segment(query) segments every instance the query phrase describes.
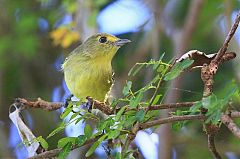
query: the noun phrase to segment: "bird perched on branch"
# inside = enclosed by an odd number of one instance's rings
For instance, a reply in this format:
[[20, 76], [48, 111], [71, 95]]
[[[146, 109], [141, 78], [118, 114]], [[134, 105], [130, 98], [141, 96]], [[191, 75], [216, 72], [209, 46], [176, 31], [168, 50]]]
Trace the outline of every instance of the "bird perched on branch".
[[64, 73], [65, 80], [68, 88], [73, 95], [80, 99], [85, 99], [88, 95], [95, 99], [99, 101], [105, 102], [112, 85], [113, 81], [112, 77], [113, 73], [111, 62], [118, 49], [125, 44], [131, 41], [127, 39], [120, 39], [112, 35], [104, 33], [99, 33], [90, 37], [73, 51], [70, 54], [66, 59], [62, 66]]

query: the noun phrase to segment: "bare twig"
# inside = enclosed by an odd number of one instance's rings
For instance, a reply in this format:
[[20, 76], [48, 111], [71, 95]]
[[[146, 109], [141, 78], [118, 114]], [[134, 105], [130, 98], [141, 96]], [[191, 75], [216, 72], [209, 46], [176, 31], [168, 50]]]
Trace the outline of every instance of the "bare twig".
[[213, 61], [214, 63], [217, 62], [219, 63], [219, 60], [220, 62], [223, 56], [226, 52], [230, 41], [235, 33], [238, 27], [240, 20], [240, 12], [238, 12], [237, 16], [234, 23], [231, 28], [230, 31], [227, 36], [225, 40], [223, 45], [220, 50], [219, 50], [217, 55]]
[[[230, 116], [223, 114], [222, 113], [221, 120], [225, 125], [236, 137], [240, 138], [240, 129], [234, 122], [230, 117]], [[240, 112], [235, 112], [234, 115], [240, 115]], [[232, 113], [231, 114], [232, 116]]]
[[217, 151], [215, 147], [214, 139], [215, 135], [208, 135], [208, 147], [210, 151], [214, 154], [215, 159], [221, 159], [221, 157], [219, 153]]
[[140, 124], [140, 129], [145, 129], [155, 126], [163, 124], [170, 123], [178, 121], [193, 120], [201, 120], [205, 119], [205, 116], [203, 115], [185, 115], [183, 116], [175, 116], [163, 118], [158, 119], [151, 121], [149, 121], [145, 123]]
[[155, 110], [166, 109], [181, 108], [186, 107], [190, 107], [197, 103], [198, 102], [184, 102], [180, 103], [172, 103], [168, 104], [154, 105], [148, 108], [146, 108], [144, 109]]

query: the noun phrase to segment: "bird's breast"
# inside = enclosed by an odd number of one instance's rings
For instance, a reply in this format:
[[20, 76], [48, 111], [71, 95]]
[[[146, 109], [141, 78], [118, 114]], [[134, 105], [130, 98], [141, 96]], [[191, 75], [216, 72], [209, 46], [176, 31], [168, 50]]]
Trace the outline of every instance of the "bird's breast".
[[110, 90], [112, 83], [112, 71], [111, 64], [104, 65], [103, 63], [91, 63], [93, 64], [85, 63], [81, 63], [76, 66], [64, 70], [65, 80], [68, 87], [71, 93], [80, 99], [84, 99], [88, 96], [90, 96], [100, 101], [104, 101], [106, 95]]

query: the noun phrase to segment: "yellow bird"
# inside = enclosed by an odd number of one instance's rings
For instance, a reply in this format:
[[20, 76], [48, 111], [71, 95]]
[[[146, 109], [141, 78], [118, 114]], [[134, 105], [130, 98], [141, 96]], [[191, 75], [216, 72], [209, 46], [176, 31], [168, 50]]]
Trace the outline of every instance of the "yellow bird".
[[97, 100], [104, 102], [106, 101], [113, 82], [112, 76], [113, 72], [111, 62], [118, 49], [125, 44], [131, 41], [127, 39], [120, 39], [112, 35], [104, 33], [99, 33], [90, 37], [73, 51], [70, 54], [66, 59], [62, 66], [64, 73], [65, 81], [67, 86], [72, 94], [78, 98], [83, 100], [88, 96], [90, 96]]

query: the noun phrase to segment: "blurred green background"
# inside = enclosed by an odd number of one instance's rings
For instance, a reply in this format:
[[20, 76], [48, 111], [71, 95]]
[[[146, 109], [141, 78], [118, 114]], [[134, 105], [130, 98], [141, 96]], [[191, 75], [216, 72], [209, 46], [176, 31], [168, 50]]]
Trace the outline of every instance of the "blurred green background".
[[[189, 50], [196, 49], [207, 53], [215, 53], [220, 48], [229, 29], [240, 7], [240, 0], [130, 0], [30, 0], [0, 0], [0, 140], [0, 158], [24, 158], [24, 151], [21, 146], [17, 146], [20, 142], [17, 133], [8, 116], [8, 110], [15, 97], [22, 97], [33, 101], [38, 97], [50, 101], [62, 101], [66, 95], [63, 82], [63, 74], [60, 70], [60, 66], [67, 54], [89, 36], [97, 32], [107, 32], [122, 38], [131, 39], [132, 44], [120, 49], [113, 62], [115, 77], [114, 95], [119, 98], [126, 80], [131, 79], [139, 87], [152, 78], [152, 72], [147, 69], [134, 78], [126, 76], [129, 70], [136, 62], [142, 62], [158, 58], [165, 52], [164, 60], [168, 61], [181, 55]], [[174, 158], [183, 159], [190, 158], [199, 159], [212, 157], [207, 147], [207, 137], [203, 132], [201, 122], [192, 122], [178, 132], [169, 131], [167, 126], [164, 130], [158, 129], [154, 130], [155, 134], [160, 134], [159, 143], [157, 139], [149, 138], [150, 142], [156, 151], [149, 151], [150, 155], [144, 152], [144, 146], [136, 142], [146, 159], [163, 158], [170, 155]], [[185, 101], [201, 100], [203, 87], [199, 71], [194, 71], [183, 75], [172, 83], [167, 85], [161, 91], [167, 91], [163, 100], [167, 103]], [[23, 113], [26, 121], [32, 129], [35, 135], [45, 137], [55, 128], [59, 121], [59, 112], [48, 112], [41, 110], [30, 110]], [[227, 85], [233, 81], [240, 83], [240, 60], [238, 56], [235, 60], [222, 65], [215, 79], [214, 93], [221, 95]], [[217, 137], [217, 149], [228, 158], [234, 159], [240, 157], [240, 141], [236, 138], [223, 126]], [[229, 46], [229, 51], [240, 52], [240, 28]], [[55, 139], [50, 139], [50, 149], [57, 145]], [[161, 146], [157, 151], [156, 142]], [[100, 158], [101, 152], [94, 157]]]

